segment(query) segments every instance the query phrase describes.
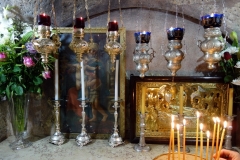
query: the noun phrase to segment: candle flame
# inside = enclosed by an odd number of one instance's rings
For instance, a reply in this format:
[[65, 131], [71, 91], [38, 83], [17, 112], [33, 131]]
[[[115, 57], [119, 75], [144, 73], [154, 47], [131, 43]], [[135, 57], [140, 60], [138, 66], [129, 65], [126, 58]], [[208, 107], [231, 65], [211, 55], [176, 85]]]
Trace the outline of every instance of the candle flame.
[[146, 34], [146, 31], [143, 31], [143, 34]]
[[46, 16], [45, 12], [44, 14], [43, 12], [43, 16]]
[[170, 27], [169, 30], [171, 31], [175, 28], [172, 27]]
[[186, 124], [186, 120], [184, 118], [183, 120], [183, 124], [185, 127]]
[[216, 119], [219, 124], [220, 122], [220, 118], [218, 116]]
[[215, 124], [216, 122], [216, 117], [213, 117], [213, 120]]
[[174, 128], [174, 122], [171, 122], [171, 126], [173, 130]]
[[115, 23], [118, 21], [114, 20], [114, 24]]
[[210, 13], [212, 14], [209, 16], [214, 17], [214, 13]]
[[208, 140], [210, 136], [210, 132], [208, 130], [207, 133], [206, 132], [207, 135]]
[[224, 128], [228, 127], [227, 126], [227, 121], [224, 121]]
[[172, 122], [174, 122], [174, 115], [172, 115], [171, 118]]
[[196, 114], [197, 114], [197, 118], [201, 117], [200, 116], [200, 112], [197, 111]]
[[81, 20], [84, 18], [80, 17]]
[[178, 131], [179, 131], [180, 127], [180, 125], [178, 123], [176, 126]]
[[204, 124], [200, 123], [200, 128], [201, 132], [203, 129], [203, 125]]

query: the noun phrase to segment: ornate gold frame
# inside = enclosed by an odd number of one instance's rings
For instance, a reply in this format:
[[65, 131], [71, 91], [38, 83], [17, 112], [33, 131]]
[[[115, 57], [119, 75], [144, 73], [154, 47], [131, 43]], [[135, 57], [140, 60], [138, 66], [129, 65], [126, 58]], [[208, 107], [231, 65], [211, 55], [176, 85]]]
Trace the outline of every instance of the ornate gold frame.
[[[119, 89], [119, 96], [122, 101], [120, 103], [119, 113], [118, 120], [119, 127], [118, 127], [121, 137], [124, 138], [125, 136], [125, 70], [126, 66], [125, 61], [125, 49], [120, 55], [120, 59], [119, 57], [120, 62], [119, 73], [120, 75], [119, 80], [120, 84]], [[107, 33], [107, 28], [85, 28], [84, 31], [85, 34], [95, 33], [104, 34], [102, 33]], [[120, 27], [118, 32], [119, 34], [120, 44], [125, 47], [126, 43], [126, 30], [124, 27]], [[72, 27], [60, 27], [53, 29], [59, 34], [72, 33], [73, 29]], [[90, 134], [92, 138], [106, 139], [109, 138], [110, 134], [102, 134], [88, 133]], [[70, 135], [69, 133], [69, 138], [76, 138], [76, 136], [80, 133], [71, 133]], [[105, 41], [106, 41], [106, 39], [102, 40]], [[114, 125], [114, 123], [111, 124]], [[112, 128], [114, 127], [113, 125]]]
[[[196, 134], [196, 111], [203, 112], [202, 116], [199, 121], [206, 125], [205, 126], [204, 131], [208, 130], [212, 131], [213, 125], [212, 116], [218, 116], [223, 120], [227, 112], [228, 102], [228, 93], [229, 85], [224, 83], [222, 77], [175, 77], [172, 83], [172, 77], [146, 77], [143, 79], [138, 78], [140, 77], [132, 76], [130, 79], [130, 86], [132, 87], [130, 92], [133, 97], [131, 97], [131, 133], [130, 138], [132, 142], [138, 142], [138, 138], [140, 134], [140, 119], [138, 114], [141, 110], [141, 97], [142, 87], [146, 85], [147, 89], [148, 99], [146, 96], [146, 116], [145, 121], [146, 125], [145, 130], [145, 134], [146, 142], [153, 143], [161, 143], [168, 142], [169, 138], [171, 119], [171, 114], [175, 115], [175, 122], [178, 123], [179, 103], [178, 95], [179, 93], [179, 87], [182, 85], [184, 89], [184, 93], [186, 100], [184, 103], [184, 110], [183, 112], [187, 121], [187, 131], [186, 136], [188, 142], [194, 142]], [[167, 94], [172, 96], [167, 97]]]

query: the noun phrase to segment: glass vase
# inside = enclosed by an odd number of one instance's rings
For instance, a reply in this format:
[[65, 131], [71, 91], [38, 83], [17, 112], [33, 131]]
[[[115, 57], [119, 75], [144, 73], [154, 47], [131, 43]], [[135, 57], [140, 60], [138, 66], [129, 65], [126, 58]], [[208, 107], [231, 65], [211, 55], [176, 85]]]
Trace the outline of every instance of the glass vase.
[[27, 134], [27, 124], [28, 120], [29, 102], [29, 94], [25, 94], [21, 95], [15, 95], [10, 98], [9, 103], [9, 109], [11, 120], [12, 127], [13, 133], [15, 137], [15, 141], [14, 141], [9, 145], [13, 150], [17, 150], [25, 148], [31, 146], [32, 143], [26, 139], [25, 138]]

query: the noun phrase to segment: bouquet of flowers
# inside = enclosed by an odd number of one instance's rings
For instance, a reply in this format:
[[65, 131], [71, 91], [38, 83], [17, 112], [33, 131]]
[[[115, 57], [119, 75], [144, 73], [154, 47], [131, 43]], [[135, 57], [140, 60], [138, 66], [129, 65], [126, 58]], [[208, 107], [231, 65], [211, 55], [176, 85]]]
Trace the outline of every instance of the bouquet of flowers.
[[44, 79], [50, 78], [50, 72], [48, 68], [52, 68], [53, 57], [50, 57], [49, 64], [44, 64], [42, 63], [40, 54], [36, 52], [33, 45], [31, 41], [33, 37], [33, 31], [31, 27], [26, 23], [22, 22], [17, 16], [9, 12], [8, 11], [12, 8], [7, 6], [4, 10], [4, 14], [0, 14], [0, 68], [0, 97], [5, 97], [6, 96], [9, 100], [12, 95], [22, 95], [27, 92], [42, 94], [41, 85]]
[[238, 37], [236, 32], [234, 31], [232, 31], [229, 36], [231, 41], [232, 41], [231, 44], [227, 44], [226, 48], [221, 52], [222, 58], [222, 59], [219, 63], [221, 67], [225, 74], [224, 79], [224, 80], [226, 83], [230, 83], [234, 89], [235, 97], [236, 99], [240, 99], [240, 94], [237, 93], [240, 93], [240, 87], [237, 86], [240, 86], [240, 50], [238, 42]]

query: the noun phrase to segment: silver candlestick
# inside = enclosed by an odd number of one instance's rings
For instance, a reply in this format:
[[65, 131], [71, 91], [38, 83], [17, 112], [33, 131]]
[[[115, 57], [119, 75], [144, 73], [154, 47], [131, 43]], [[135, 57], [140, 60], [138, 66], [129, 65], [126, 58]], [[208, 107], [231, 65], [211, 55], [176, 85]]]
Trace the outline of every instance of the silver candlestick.
[[[180, 114], [178, 114], [178, 116], [180, 124], [180, 128], [179, 132], [180, 138], [180, 152], [183, 152], [183, 148], [184, 150], [183, 145], [183, 123], [184, 115]], [[185, 152], [188, 153], [190, 152], [190, 150], [188, 147], [187, 148], [185, 144]], [[177, 153], [178, 149], [177, 146], [176, 146], [175, 150]]]
[[232, 147], [232, 134], [231, 136], [232, 130], [232, 122], [234, 118], [236, 115], [231, 116], [227, 115], [226, 116], [228, 122], [228, 126], [226, 132], [227, 130], [226, 134], [225, 143], [224, 147], [225, 149], [237, 151], [237, 150]]
[[144, 131], [145, 127], [145, 112], [144, 114], [140, 113], [140, 138], [139, 143], [134, 146], [134, 149], [139, 152], [145, 151], [146, 152], [150, 151], [151, 148], [147, 145], [146, 146], [145, 140], [145, 136], [143, 135], [145, 135]]
[[91, 142], [92, 141], [90, 135], [87, 134], [85, 126], [85, 112], [84, 108], [86, 107], [86, 103], [85, 100], [81, 100], [82, 114], [82, 128], [81, 133], [77, 136], [75, 140], [76, 140], [77, 145], [79, 145], [81, 147]]
[[119, 107], [118, 103], [122, 100], [117, 100], [119, 101], [114, 101], [114, 106], [113, 106], [115, 109], [114, 115], [115, 119], [114, 128], [114, 133], [110, 136], [109, 140], [109, 144], [111, 147], [115, 147], [124, 143], [121, 137], [119, 136], [117, 126], [119, 125], [117, 124], [118, 114], [117, 110]]
[[60, 105], [59, 101], [61, 100], [54, 100], [54, 104], [55, 120], [55, 124], [56, 130], [54, 134], [50, 137], [49, 142], [50, 143], [57, 145], [62, 145], [64, 143], [65, 139], [64, 135], [60, 132], [60, 124], [59, 120], [60, 122], [59, 118], [60, 120], [59, 115], [60, 117], [59, 110]]

